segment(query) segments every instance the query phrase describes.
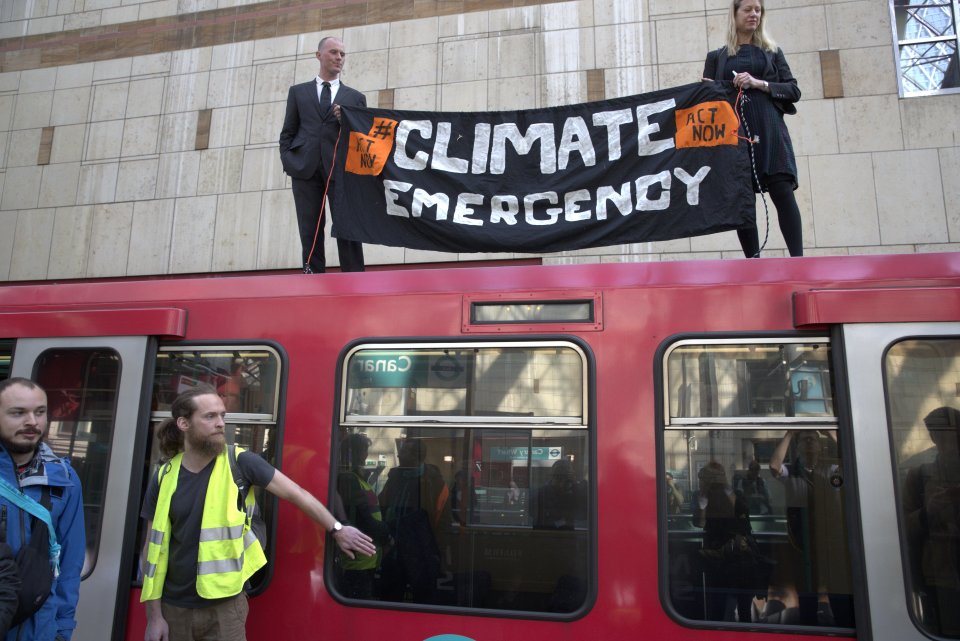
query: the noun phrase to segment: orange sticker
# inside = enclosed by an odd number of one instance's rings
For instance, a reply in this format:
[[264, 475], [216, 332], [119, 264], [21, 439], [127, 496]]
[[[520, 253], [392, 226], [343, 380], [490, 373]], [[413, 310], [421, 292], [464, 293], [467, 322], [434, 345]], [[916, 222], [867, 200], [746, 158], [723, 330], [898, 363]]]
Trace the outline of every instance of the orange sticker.
[[374, 118], [373, 124], [368, 135], [351, 131], [345, 168], [347, 172], [362, 175], [379, 175], [382, 171], [386, 161], [393, 148], [396, 127], [399, 121], [383, 118]]
[[710, 147], [721, 145], [737, 145], [739, 121], [731, 105], [725, 101], [700, 103], [688, 109], [677, 110], [675, 114], [677, 131], [675, 140], [677, 148]]

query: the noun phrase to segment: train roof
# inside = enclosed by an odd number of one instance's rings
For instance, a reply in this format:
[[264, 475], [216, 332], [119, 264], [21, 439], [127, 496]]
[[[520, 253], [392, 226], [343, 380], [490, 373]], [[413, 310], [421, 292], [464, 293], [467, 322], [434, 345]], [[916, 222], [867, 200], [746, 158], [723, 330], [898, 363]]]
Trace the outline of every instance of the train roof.
[[124, 306], [150, 303], [218, 299], [264, 299], [307, 296], [380, 296], [404, 293], [475, 293], [534, 290], [545, 293], [575, 289], [737, 286], [795, 282], [801, 289], [839, 287], [900, 286], [955, 287], [960, 285], [960, 252], [945, 253], [683, 261], [669, 262], [518, 266], [497, 266], [408, 269], [378, 269], [360, 273], [331, 273], [320, 275], [289, 273], [210, 275], [184, 275], [161, 277], [8, 283], [0, 287], [0, 310], [27, 307], [70, 307], [87, 305]]

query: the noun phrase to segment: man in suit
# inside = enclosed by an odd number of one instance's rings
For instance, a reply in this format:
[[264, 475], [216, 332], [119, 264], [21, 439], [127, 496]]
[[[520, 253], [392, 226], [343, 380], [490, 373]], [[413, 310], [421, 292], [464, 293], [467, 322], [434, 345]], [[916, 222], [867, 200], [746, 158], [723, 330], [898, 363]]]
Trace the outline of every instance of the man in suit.
[[[303, 268], [305, 273], [324, 273], [325, 267], [323, 231], [324, 219], [324, 195], [334, 159], [334, 150], [340, 130], [339, 115], [340, 105], [366, 107], [365, 95], [341, 83], [339, 77], [345, 61], [346, 53], [343, 42], [335, 37], [324, 37], [319, 43], [316, 55], [321, 67], [316, 78], [307, 82], [290, 86], [285, 116], [279, 142], [281, 160], [284, 170], [291, 178], [302, 248]], [[337, 239], [341, 271], [364, 271], [364, 263], [361, 242]], [[332, 183], [328, 193], [333, 194]], [[341, 140], [340, 147], [347, 143]]]

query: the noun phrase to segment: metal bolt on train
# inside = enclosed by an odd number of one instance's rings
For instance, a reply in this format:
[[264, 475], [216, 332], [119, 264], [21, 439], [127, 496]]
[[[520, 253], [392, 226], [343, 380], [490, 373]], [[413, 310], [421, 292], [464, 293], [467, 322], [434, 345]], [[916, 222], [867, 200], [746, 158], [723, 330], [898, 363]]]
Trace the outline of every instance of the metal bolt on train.
[[70, 457], [83, 482], [87, 548], [78, 612], [77, 641], [140, 640], [145, 622], [138, 569], [144, 534], [139, 512], [146, 481], [159, 456], [151, 431], [179, 392], [201, 382], [215, 385], [227, 408], [228, 440], [259, 454], [329, 505], [346, 522], [376, 531], [377, 554], [358, 565], [343, 557], [325, 532], [292, 506], [258, 494], [267, 527], [267, 566], [252, 579], [248, 636], [253, 641], [311, 638], [422, 641], [809, 639], [843, 636], [880, 641], [960, 638], [960, 426], [931, 420], [960, 410], [960, 254], [933, 254], [559, 266], [488, 266], [322, 275], [264, 274], [0, 285], [0, 376], [31, 376], [48, 390], [51, 448]]

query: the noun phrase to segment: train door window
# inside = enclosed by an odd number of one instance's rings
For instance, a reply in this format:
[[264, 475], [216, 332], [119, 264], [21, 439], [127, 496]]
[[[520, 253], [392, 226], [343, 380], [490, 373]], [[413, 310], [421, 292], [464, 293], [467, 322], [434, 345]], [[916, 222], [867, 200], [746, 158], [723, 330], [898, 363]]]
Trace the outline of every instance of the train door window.
[[930, 635], [956, 639], [960, 638], [960, 476], [960, 354], [960, 339], [923, 338], [902, 341], [890, 347], [885, 356], [885, 385], [896, 475], [901, 533], [910, 609], [915, 624]]
[[11, 368], [13, 345], [13, 341], [7, 340], [0, 340], [0, 381], [9, 378]]
[[346, 520], [372, 535], [379, 550], [376, 558], [351, 560], [335, 552], [333, 588], [341, 597], [386, 603], [505, 610], [569, 617], [586, 607], [591, 588], [591, 464], [586, 353], [578, 345], [561, 342], [431, 345], [363, 345], [346, 355], [342, 388], [337, 487]]
[[85, 579], [93, 570], [97, 559], [107, 483], [108, 459], [112, 440], [120, 377], [120, 356], [112, 349], [51, 349], [42, 353], [35, 364], [34, 379], [47, 391], [49, 428], [46, 442], [57, 455], [69, 458], [71, 465], [77, 473], [83, 489], [86, 536], [86, 552], [82, 575]]
[[663, 462], [660, 505], [666, 521], [666, 606], [675, 616], [689, 622], [748, 624], [752, 627], [781, 624], [848, 630], [854, 626], [851, 578], [844, 513], [842, 458], [844, 453], [833, 408], [829, 343], [824, 339], [735, 340], [684, 340], [669, 346], [663, 361], [664, 401]]
[[[274, 466], [278, 466], [278, 414], [281, 364], [279, 354], [272, 347], [254, 345], [250, 346], [164, 346], [158, 351], [151, 398], [151, 428], [170, 416], [171, 403], [180, 393], [201, 383], [209, 384], [217, 390], [226, 408], [226, 439], [228, 444], [236, 445], [261, 456]], [[276, 500], [259, 488], [254, 488], [259, 506], [270, 533], [276, 510]], [[151, 441], [146, 480], [160, 458], [159, 448], [155, 441]], [[268, 573], [266, 567], [251, 579], [253, 592], [264, 589]], [[268, 538], [267, 559], [272, 559], [272, 546]]]

